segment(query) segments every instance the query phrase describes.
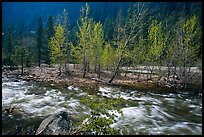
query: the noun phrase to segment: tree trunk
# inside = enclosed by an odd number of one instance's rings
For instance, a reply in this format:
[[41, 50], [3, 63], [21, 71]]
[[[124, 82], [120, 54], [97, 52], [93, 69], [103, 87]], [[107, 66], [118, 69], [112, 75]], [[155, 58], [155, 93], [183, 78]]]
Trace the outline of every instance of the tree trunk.
[[154, 65], [151, 69], [150, 67], [150, 79], [152, 79], [152, 74], [154, 69]]
[[86, 76], [86, 64], [85, 62], [84, 69], [83, 78], [87, 77]]
[[100, 65], [98, 65], [98, 78], [100, 79], [101, 72], [100, 71]]
[[116, 68], [111, 79], [110, 79], [108, 83], [112, 83], [113, 80], [117, 74], [120, 64], [122, 60], [122, 54], [121, 56], [118, 63]]
[[112, 77], [109, 81], [108, 83], [112, 83], [113, 79], [114, 79], [118, 72], [119, 67], [122, 61], [122, 58], [125, 50], [128, 43], [128, 41], [126, 41], [123, 48], [120, 56], [119, 61], [115, 70]]
[[170, 63], [168, 63], [167, 66], [168, 67], [167, 78], [169, 81], [170, 73]]
[[64, 64], [65, 69], [65, 73], [68, 74], [69, 74], [69, 65], [66, 61]]
[[40, 67], [41, 62], [40, 61], [41, 55], [40, 51], [40, 47], [39, 46], [38, 53], [39, 51], [38, 60], [38, 67]]
[[86, 67], [87, 67], [87, 71], [90, 72], [90, 64], [91, 63], [87, 62]]
[[23, 68], [24, 70], [23, 65], [24, 63], [23, 56], [21, 56], [21, 66], [22, 64], [21, 69], [21, 73], [23, 76]]
[[94, 73], [97, 73], [97, 65], [95, 63], [94, 69]]
[[61, 63], [59, 66], [59, 75], [58, 76], [62, 75], [61, 74]]

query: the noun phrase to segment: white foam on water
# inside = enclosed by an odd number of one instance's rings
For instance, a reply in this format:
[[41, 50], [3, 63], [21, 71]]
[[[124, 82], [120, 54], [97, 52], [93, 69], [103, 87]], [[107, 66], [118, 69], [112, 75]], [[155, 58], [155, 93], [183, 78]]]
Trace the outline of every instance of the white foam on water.
[[71, 85], [72, 86], [66, 87], [70, 90], [74, 90], [77, 91], [81, 90], [77, 87], [75, 87]]
[[[42, 90], [46, 91], [44, 94], [37, 95], [35, 94], [27, 94], [32, 88], [36, 88], [35, 85], [29, 85], [24, 81], [21, 81], [17, 82], [8, 82], [2, 83], [3, 87], [2, 88], [2, 106], [10, 106], [11, 104], [15, 104], [20, 101], [20, 105], [19, 105], [21, 109], [24, 113], [26, 115], [30, 115], [33, 117], [38, 116], [42, 116], [58, 111], [65, 109], [67, 109], [61, 106], [58, 105], [65, 102], [65, 97], [67, 96], [63, 95], [60, 91], [54, 89], [48, 90], [45, 88], [47, 87], [43, 87], [40, 89], [38, 90]], [[75, 101], [75, 105], [78, 106], [79, 106], [79, 101], [78, 103], [76, 99]], [[74, 106], [74, 102], [71, 102], [70, 106]], [[75, 88], [73, 89], [77, 90], [79, 89]]]
[[145, 108], [135, 107], [129, 107], [125, 108], [122, 108], [121, 110], [123, 114], [123, 118], [124, 116], [125, 118], [133, 120], [138, 121], [145, 118]]

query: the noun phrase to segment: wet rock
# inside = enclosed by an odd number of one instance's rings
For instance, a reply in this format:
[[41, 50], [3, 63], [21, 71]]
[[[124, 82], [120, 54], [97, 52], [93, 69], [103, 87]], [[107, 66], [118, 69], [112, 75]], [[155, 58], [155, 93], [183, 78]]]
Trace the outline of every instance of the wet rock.
[[63, 133], [69, 133], [71, 128], [70, 126], [71, 122], [69, 115], [66, 111], [61, 111], [61, 112], [54, 114], [50, 115], [50, 116], [43, 120], [36, 132], [36, 135], [59, 135]]

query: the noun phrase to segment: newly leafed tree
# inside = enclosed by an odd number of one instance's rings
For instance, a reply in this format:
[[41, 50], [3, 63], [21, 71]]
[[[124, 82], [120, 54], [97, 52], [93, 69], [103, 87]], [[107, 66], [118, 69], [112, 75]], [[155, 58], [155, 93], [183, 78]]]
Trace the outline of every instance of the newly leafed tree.
[[63, 54], [65, 49], [66, 51], [66, 47], [64, 47], [65, 43], [64, 28], [60, 25], [59, 24], [57, 28], [56, 26], [55, 35], [52, 37], [51, 38], [49, 42], [50, 58], [50, 60], [53, 62], [51, 63], [58, 64], [59, 68], [59, 75], [61, 75], [62, 69], [61, 71], [62, 65], [64, 62], [64, 56]]
[[195, 64], [198, 58], [197, 53], [199, 52], [200, 44], [199, 46], [200, 42], [197, 41], [198, 37], [197, 39], [198, 34], [197, 36], [198, 33], [201, 34], [197, 21], [198, 17], [194, 16], [193, 16], [190, 18], [183, 24], [182, 29], [183, 38], [182, 45], [183, 53], [181, 57], [182, 59], [181, 65], [183, 66], [182, 76], [185, 81], [187, 81], [187, 78], [189, 78], [191, 71], [191, 66], [192, 68]]
[[114, 67], [113, 66], [115, 59], [115, 54], [114, 50], [111, 46], [110, 42], [105, 42], [105, 45], [103, 46], [105, 46], [103, 50], [102, 56], [101, 57], [101, 61], [102, 67], [106, 69], [106, 70], [110, 70]]
[[69, 26], [68, 13], [66, 9], [64, 9], [62, 15], [58, 15], [58, 16], [55, 23], [57, 27], [60, 24], [63, 28], [64, 29], [64, 33], [65, 41], [63, 47], [64, 51], [63, 49], [63, 59], [64, 57], [63, 61], [64, 60], [63, 64], [64, 64], [65, 71], [69, 73], [69, 64], [68, 66], [66, 65], [70, 62], [68, 61], [72, 59], [70, 58], [71, 54], [71, 47], [72, 43], [71, 43], [69, 38], [70, 38], [69, 34], [69, 30], [68, 28]]
[[76, 59], [79, 63], [82, 63], [83, 71], [83, 78], [86, 77], [87, 70], [89, 69], [91, 54], [90, 55], [91, 43], [91, 38], [92, 20], [88, 17], [89, 13], [89, 7], [87, 3], [86, 4], [86, 8], [82, 7], [81, 11], [80, 24], [80, 26], [78, 23], [79, 30], [80, 31], [76, 33], [78, 39], [78, 43], [76, 47], [73, 47], [73, 54], [75, 55]]
[[116, 30], [117, 31], [116, 38], [116, 44], [117, 44], [119, 48], [118, 57], [118, 61], [116, 65], [112, 76], [110, 80], [109, 79], [109, 83], [112, 83], [113, 80], [117, 74], [123, 58], [125, 51], [132, 42], [133, 42], [140, 32], [142, 28], [142, 24], [141, 23], [143, 20], [147, 12], [147, 7], [146, 9], [145, 3], [138, 2], [128, 9], [128, 15], [125, 21], [124, 20], [124, 24], [122, 24], [123, 20], [122, 21], [121, 16], [119, 13], [117, 18], [118, 22], [116, 26], [117, 27]]
[[[154, 68], [156, 65], [159, 66], [159, 71], [161, 66], [162, 65], [161, 62], [163, 58], [163, 53], [166, 45], [165, 44], [165, 39], [163, 33], [162, 26], [161, 22], [156, 21], [158, 20], [153, 20], [155, 21], [152, 21], [152, 23], [149, 27], [148, 34], [148, 46], [149, 44], [148, 54], [147, 58], [148, 64], [153, 65], [150, 68], [150, 73], [151, 71], [150, 77], [151, 79], [151, 75], [154, 69]], [[157, 73], [159, 74], [161, 72]]]
[[91, 50], [92, 56], [91, 61], [93, 65], [94, 63], [94, 69], [97, 74], [98, 74], [98, 78], [100, 78], [101, 64], [101, 57], [103, 52], [103, 48], [102, 45], [103, 47], [104, 38], [104, 34], [102, 26], [103, 25], [99, 22], [95, 24], [93, 30], [91, 38], [92, 45]]

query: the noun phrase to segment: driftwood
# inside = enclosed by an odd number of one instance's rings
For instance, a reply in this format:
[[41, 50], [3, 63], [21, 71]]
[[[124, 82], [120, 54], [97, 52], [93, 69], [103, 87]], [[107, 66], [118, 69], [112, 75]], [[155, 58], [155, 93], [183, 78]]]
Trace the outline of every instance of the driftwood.
[[107, 82], [101, 79], [95, 78], [91, 78], [91, 80], [96, 80], [94, 81], [100, 82], [107, 83]]

